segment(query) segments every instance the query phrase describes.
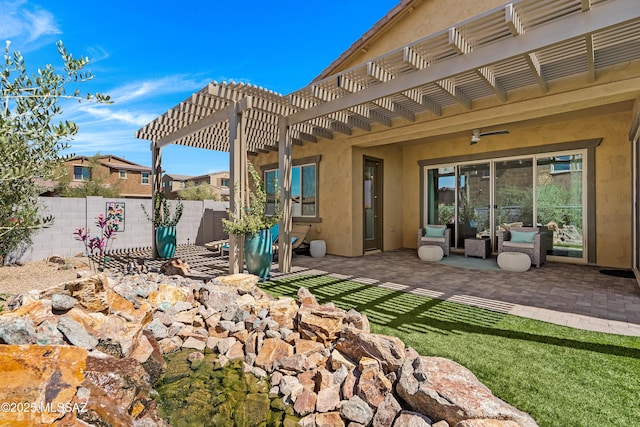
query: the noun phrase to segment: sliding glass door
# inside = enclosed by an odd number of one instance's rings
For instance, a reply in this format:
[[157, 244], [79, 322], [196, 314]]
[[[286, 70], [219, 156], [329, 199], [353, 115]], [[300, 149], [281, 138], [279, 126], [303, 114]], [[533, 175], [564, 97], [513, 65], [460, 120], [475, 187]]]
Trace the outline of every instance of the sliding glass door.
[[452, 230], [452, 246], [463, 249], [465, 237], [488, 237], [492, 239], [494, 250], [497, 246], [497, 232], [515, 226], [535, 226], [541, 230], [548, 256], [586, 260], [585, 232], [586, 178], [583, 173], [584, 151], [551, 153], [521, 157], [489, 159], [479, 163], [465, 163], [426, 167], [426, 213], [424, 221], [430, 224], [447, 224]]
[[457, 243], [456, 247], [464, 247], [464, 239], [491, 235], [490, 218], [490, 196], [491, 192], [490, 181], [490, 163], [477, 164], [464, 165], [458, 166], [457, 193], [457, 231], [456, 235]]

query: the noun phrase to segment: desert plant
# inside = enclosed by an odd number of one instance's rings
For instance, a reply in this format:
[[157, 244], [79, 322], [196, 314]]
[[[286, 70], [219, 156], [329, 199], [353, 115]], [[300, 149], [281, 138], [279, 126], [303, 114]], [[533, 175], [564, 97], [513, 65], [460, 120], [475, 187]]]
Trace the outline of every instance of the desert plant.
[[111, 220], [107, 220], [101, 213], [97, 218], [95, 223], [100, 230], [99, 237], [95, 237], [91, 238], [89, 229], [85, 230], [84, 227], [76, 229], [73, 234], [75, 239], [83, 242], [86, 254], [89, 256], [89, 260], [92, 265], [92, 269], [94, 269], [92, 256], [98, 256], [98, 269], [102, 270], [104, 265], [105, 257], [109, 250], [109, 247], [115, 239], [115, 234], [117, 227]]
[[68, 92], [68, 86], [91, 79], [93, 75], [83, 70], [90, 60], [84, 57], [76, 59], [67, 51], [61, 41], [56, 44], [65, 70], [58, 74], [50, 63], [30, 75], [20, 52], [10, 52], [10, 42], [7, 42], [4, 52], [4, 61], [0, 77], [0, 182], [0, 258], [30, 243], [33, 230], [52, 223], [53, 217], [44, 215], [37, 198], [40, 192], [34, 178], [51, 179], [62, 158], [59, 154], [69, 147], [67, 143], [78, 130], [76, 123], [66, 121], [54, 122], [55, 117], [63, 113], [58, 101], [64, 99], [88, 99], [100, 102], [109, 102], [108, 96], [98, 94], [81, 97], [78, 89]]
[[177, 225], [182, 216], [184, 207], [182, 202], [178, 201], [175, 208], [173, 215], [171, 213], [169, 204], [164, 193], [162, 192], [157, 192], [154, 197], [153, 217], [149, 215], [144, 205], [141, 203], [141, 207], [147, 219], [153, 223], [154, 228], [163, 227], [172, 227]]
[[248, 170], [252, 183], [253, 190], [248, 190], [248, 199], [243, 199], [239, 196], [240, 192], [236, 187], [234, 202], [239, 207], [240, 215], [228, 210], [229, 219], [222, 219], [223, 230], [228, 234], [239, 235], [256, 234], [258, 231], [270, 228], [279, 222], [282, 216], [282, 212], [279, 205], [279, 196], [277, 193], [275, 199], [276, 206], [274, 214], [267, 214], [266, 208], [267, 204], [267, 193], [263, 182], [258, 173], [250, 162], [248, 165]]

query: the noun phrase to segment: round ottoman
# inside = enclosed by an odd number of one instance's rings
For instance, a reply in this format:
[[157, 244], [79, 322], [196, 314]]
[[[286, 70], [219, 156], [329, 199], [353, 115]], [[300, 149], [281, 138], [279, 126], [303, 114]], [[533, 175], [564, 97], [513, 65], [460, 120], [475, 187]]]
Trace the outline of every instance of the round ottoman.
[[514, 272], [523, 272], [528, 270], [531, 266], [531, 262], [530, 258], [527, 254], [514, 252], [501, 252], [497, 258], [497, 262], [499, 267], [504, 270]]
[[326, 254], [326, 242], [323, 240], [312, 240], [310, 243], [310, 255], [315, 258], [321, 258], [325, 256]]
[[418, 257], [423, 261], [440, 261], [443, 257], [444, 252], [442, 248], [438, 246], [432, 245], [424, 245], [419, 247], [418, 252]]

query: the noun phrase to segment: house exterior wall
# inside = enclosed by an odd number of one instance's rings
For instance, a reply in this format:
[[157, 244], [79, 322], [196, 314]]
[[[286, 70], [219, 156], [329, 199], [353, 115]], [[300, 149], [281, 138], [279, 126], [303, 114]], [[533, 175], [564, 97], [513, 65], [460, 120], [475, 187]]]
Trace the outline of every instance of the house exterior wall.
[[629, 268], [631, 264], [631, 215], [631, 166], [630, 145], [627, 137], [631, 115], [627, 110], [610, 114], [598, 114], [561, 121], [556, 121], [519, 128], [510, 134], [483, 138], [479, 143], [473, 146], [469, 145], [469, 135], [431, 143], [413, 145], [403, 150], [403, 167], [404, 173], [402, 185], [406, 194], [403, 213], [403, 247], [416, 248], [415, 231], [420, 225], [420, 170], [416, 161], [469, 154], [485, 153], [487, 158], [493, 157], [492, 152], [523, 147], [534, 147], [549, 144], [597, 138], [602, 138], [602, 142], [596, 149], [595, 165], [596, 175], [595, 186], [596, 200], [589, 200], [589, 204], [595, 204], [596, 208], [595, 222], [596, 254], [596, 264], [603, 266]]
[[[135, 166], [113, 159], [107, 162], [115, 168], [120, 168], [127, 171], [127, 176], [125, 180], [120, 178], [119, 169], [112, 169], [99, 162], [92, 170], [93, 176], [102, 180], [106, 184], [111, 187], [115, 187], [119, 189], [121, 196], [126, 197], [151, 197], [151, 181], [150, 170], [148, 171], [149, 175], [149, 184], [142, 184], [142, 171], [126, 169]], [[91, 163], [86, 159], [81, 158], [68, 160], [65, 165], [72, 182], [83, 182], [81, 181], [74, 181], [74, 166], [90, 167]], [[136, 169], [140, 168], [137, 165]], [[101, 161], [108, 161], [105, 159]]]

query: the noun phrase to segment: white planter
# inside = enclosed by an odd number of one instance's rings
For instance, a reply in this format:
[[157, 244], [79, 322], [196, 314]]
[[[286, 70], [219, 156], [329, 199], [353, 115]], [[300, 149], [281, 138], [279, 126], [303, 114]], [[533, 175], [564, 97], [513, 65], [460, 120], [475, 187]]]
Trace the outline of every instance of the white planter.
[[320, 258], [325, 256], [326, 254], [326, 242], [323, 240], [312, 240], [310, 243], [310, 253], [312, 257], [316, 258]]

